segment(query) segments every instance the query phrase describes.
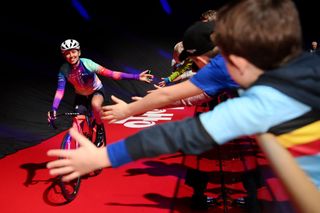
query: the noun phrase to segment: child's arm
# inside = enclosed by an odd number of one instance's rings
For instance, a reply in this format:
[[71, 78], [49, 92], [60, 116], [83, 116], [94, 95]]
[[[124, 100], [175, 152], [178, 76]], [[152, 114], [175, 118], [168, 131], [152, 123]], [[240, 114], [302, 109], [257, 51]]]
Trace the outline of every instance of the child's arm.
[[[63, 181], [68, 181], [88, 173], [97, 169], [108, 167], [117, 167], [126, 164], [130, 162], [148, 157], [155, 157], [164, 154], [172, 154], [181, 151], [188, 154], [199, 154], [212, 148], [218, 144], [207, 133], [197, 118], [190, 118], [177, 122], [169, 122], [161, 125], [157, 125], [139, 132], [126, 138], [113, 143], [105, 147], [98, 148], [84, 136], [79, 133], [76, 129], [70, 128], [70, 135], [80, 143], [80, 148], [73, 150], [63, 150], [59, 149], [49, 150], [47, 153], [48, 156], [54, 156], [59, 158], [48, 163], [47, 166], [51, 175], [63, 175]], [[172, 129], [176, 131], [172, 135]]]
[[177, 69], [173, 71], [171, 75], [165, 78], [162, 78], [163, 80], [159, 85], [162, 87], [169, 84], [175, 80], [177, 78], [187, 71], [193, 70], [192, 69], [192, 63], [193, 63], [191, 59], [186, 59]]
[[288, 193], [296, 208], [302, 212], [318, 212], [320, 208], [320, 192], [310, 179], [305, 173], [297, 164], [295, 160], [289, 152], [283, 147], [279, 143], [276, 139], [272, 134], [262, 134], [257, 137], [259, 146], [266, 155], [273, 169], [279, 178]]
[[105, 106], [102, 107], [103, 112], [102, 113], [102, 119], [110, 120], [111, 123], [128, 117], [134, 115], [146, 112], [146, 111], [158, 108], [167, 106], [174, 102], [184, 98], [201, 94], [203, 91], [188, 80], [181, 83], [174, 85], [158, 89], [153, 92], [148, 94], [141, 99], [137, 101], [127, 104], [121, 100], [114, 97], [112, 99], [117, 104]]

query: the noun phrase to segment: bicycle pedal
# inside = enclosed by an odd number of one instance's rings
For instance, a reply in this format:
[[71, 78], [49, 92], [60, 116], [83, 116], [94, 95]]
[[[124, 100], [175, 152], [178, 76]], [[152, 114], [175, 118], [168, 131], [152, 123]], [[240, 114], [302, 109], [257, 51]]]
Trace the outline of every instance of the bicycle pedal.
[[209, 205], [213, 205], [218, 203], [216, 198], [211, 197], [207, 197], [206, 203]]
[[240, 207], [245, 207], [247, 203], [246, 198], [242, 197], [244, 198], [238, 198], [233, 200], [232, 204]]
[[202, 196], [192, 196], [191, 202], [191, 206], [190, 207], [195, 210], [206, 210], [211, 207], [213, 207], [218, 204], [217, 199], [212, 197]]

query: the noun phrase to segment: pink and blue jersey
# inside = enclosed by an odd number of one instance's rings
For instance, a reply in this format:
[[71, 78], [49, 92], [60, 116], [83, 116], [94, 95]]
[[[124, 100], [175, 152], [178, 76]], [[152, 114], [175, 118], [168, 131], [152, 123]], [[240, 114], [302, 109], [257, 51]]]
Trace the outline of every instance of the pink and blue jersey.
[[66, 63], [62, 65], [58, 74], [58, 84], [53, 103], [52, 108], [53, 110], [57, 110], [62, 99], [63, 98], [66, 84], [67, 81], [73, 85], [76, 94], [87, 96], [90, 95], [96, 91], [103, 88], [103, 85], [97, 74], [116, 80], [127, 79], [132, 79], [139, 80], [139, 74], [131, 74], [120, 72], [110, 70], [100, 65], [89, 59], [85, 58], [80, 58], [80, 64], [76, 67], [72, 67], [70, 64]]

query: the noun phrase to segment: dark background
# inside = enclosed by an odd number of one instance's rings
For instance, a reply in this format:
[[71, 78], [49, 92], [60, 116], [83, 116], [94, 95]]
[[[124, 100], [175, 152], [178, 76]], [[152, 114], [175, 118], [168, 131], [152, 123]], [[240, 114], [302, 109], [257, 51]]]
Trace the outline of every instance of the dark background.
[[[50, 128], [46, 124], [47, 112], [51, 106], [56, 87], [57, 80], [56, 76], [59, 68], [63, 62], [59, 49], [60, 43], [64, 40], [70, 38], [76, 39], [81, 43], [82, 57], [90, 58], [109, 69], [132, 73], [150, 69], [156, 77], [155, 83], [171, 72], [170, 65], [173, 46], [180, 40], [185, 29], [193, 22], [199, 19], [201, 13], [209, 9], [218, 9], [228, 0], [210, 0], [126, 1], [99, 1], [79, 0], [75, 1], [55, 0], [47, 1], [10, 1], [0, 7], [0, 26], [1, 41], [0, 54], [1, 74], [0, 87], [1, 91], [0, 130], [0, 157], [13, 153], [18, 150], [38, 143], [58, 133]], [[297, 5], [300, 12], [305, 44], [307, 49], [313, 39], [319, 41], [320, 37], [317, 20], [317, 8], [307, 1], [296, 0]], [[128, 101], [132, 95], [144, 96], [148, 89], [152, 89], [152, 85], [141, 82], [128, 80], [116, 81], [101, 77], [108, 92]], [[58, 111], [70, 110], [73, 99], [73, 89], [69, 86]], [[161, 3], [167, 2], [171, 9], [171, 14], [166, 13]], [[85, 13], [80, 13], [76, 6], [85, 8]], [[60, 125], [64, 128], [68, 126], [65, 124]]]

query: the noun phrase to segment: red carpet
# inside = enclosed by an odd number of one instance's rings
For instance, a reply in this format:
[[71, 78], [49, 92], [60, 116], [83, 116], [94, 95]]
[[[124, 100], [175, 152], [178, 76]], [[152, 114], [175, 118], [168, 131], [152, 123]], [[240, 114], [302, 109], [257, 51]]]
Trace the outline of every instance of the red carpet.
[[[285, 192], [281, 190], [281, 186], [273, 175], [264, 157], [259, 151], [255, 143], [249, 140], [240, 140], [229, 143], [199, 156], [183, 156], [179, 154], [169, 155], [151, 159], [146, 159], [131, 163], [116, 169], [109, 168], [104, 170], [97, 176], [91, 176], [83, 177], [78, 195], [72, 203], [65, 204], [53, 177], [49, 176], [46, 164], [50, 159], [45, 155], [48, 149], [59, 147], [65, 131], [58, 135], [35, 146], [19, 151], [0, 160], [1, 173], [0, 190], [0, 213], [19, 213], [30, 212], [34, 213], [73, 212], [115, 212], [119, 213], [126, 212], [134, 213], [149, 212], [165, 212], [178, 213], [199, 212], [190, 210], [190, 198], [192, 194], [192, 188], [186, 185], [184, 181], [187, 168], [194, 168], [209, 172], [210, 176], [206, 192], [207, 195], [218, 199], [219, 203], [204, 212], [246, 212], [243, 207], [231, 204], [233, 199], [248, 195], [248, 190], [256, 191], [260, 206], [261, 212], [287, 212], [293, 212]], [[173, 120], [179, 120], [194, 115], [194, 107], [175, 108], [149, 112], [141, 116], [132, 117], [116, 124], [106, 124], [108, 144], [129, 135], [149, 126]], [[254, 185], [258, 178], [256, 175], [257, 167], [262, 174], [263, 180], [261, 185]]]
[[[2, 168], [0, 186], [1, 191], [0, 196], [0, 212], [4, 213], [15, 212], [13, 213], [26, 212], [38, 213], [63, 212], [140, 212], [172, 212], [174, 198], [178, 181], [180, 177], [184, 177], [185, 169], [181, 163], [183, 158], [178, 154], [165, 156], [155, 159], [147, 159], [131, 163], [118, 169], [104, 169], [100, 175], [83, 178], [78, 196], [75, 200], [68, 204], [64, 204], [58, 188], [54, 183], [55, 179], [48, 175], [48, 170], [44, 167], [49, 159], [46, 155], [47, 149], [58, 148], [64, 132], [56, 136], [35, 146], [19, 151], [0, 160], [0, 167]], [[152, 125], [152, 122], [159, 123], [167, 122], [169, 120], [178, 120], [194, 114], [194, 108], [191, 107], [183, 109], [179, 108], [160, 111], [153, 111], [143, 116], [137, 116], [133, 119], [126, 120], [125, 124], [118, 124], [106, 125], [108, 142], [112, 142], [121, 138], [139, 131], [142, 128], [128, 128], [122, 125], [138, 127]]]

